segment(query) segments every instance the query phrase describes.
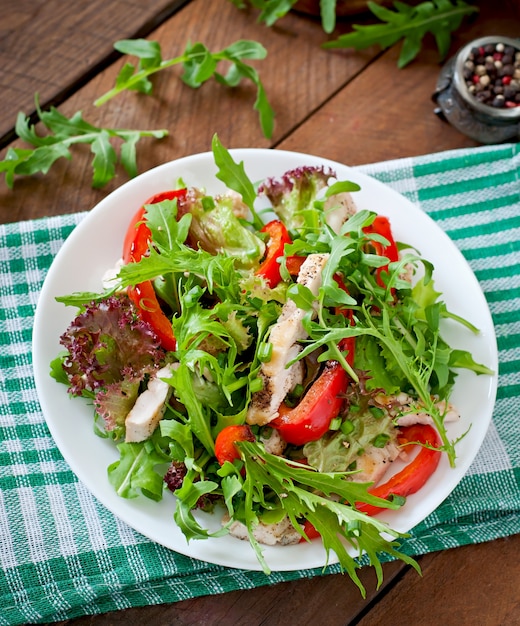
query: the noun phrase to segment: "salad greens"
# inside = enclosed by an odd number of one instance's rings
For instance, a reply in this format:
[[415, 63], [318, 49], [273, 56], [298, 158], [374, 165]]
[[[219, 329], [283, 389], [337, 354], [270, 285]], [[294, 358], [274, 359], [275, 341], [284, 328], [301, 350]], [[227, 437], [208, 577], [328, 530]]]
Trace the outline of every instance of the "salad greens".
[[[334, 172], [320, 168], [298, 168], [278, 179], [268, 179], [256, 190], [243, 168], [214, 136], [213, 149], [219, 179], [240, 196], [208, 196], [202, 189], [186, 189], [173, 199], [145, 205], [144, 222], [148, 230], [148, 253], [121, 267], [112, 286], [101, 293], [75, 293], [57, 299], [81, 311], [61, 338], [65, 351], [52, 362], [51, 375], [68, 385], [71, 394], [87, 397], [94, 403], [96, 433], [114, 440], [121, 457], [108, 468], [109, 479], [118, 494], [128, 499], [143, 495], [160, 501], [167, 487], [177, 498], [174, 520], [188, 540], [222, 536], [235, 522], [243, 525], [265, 573], [269, 572], [255, 529], [287, 518], [299, 537], [308, 540], [307, 522], [320, 534], [327, 553], [335, 552], [342, 567], [365, 593], [355, 571], [360, 565], [353, 555], [366, 553], [381, 583], [380, 553], [387, 553], [418, 568], [414, 561], [398, 549], [401, 534], [356, 508], [356, 502], [394, 510], [403, 504], [404, 498], [382, 499], [369, 492], [370, 483], [355, 481], [356, 462], [368, 448], [382, 449], [397, 439], [396, 417], [376, 398], [405, 392], [413, 400], [407, 411], [429, 413], [441, 438], [440, 448], [454, 465], [457, 451], [445, 428], [443, 404], [447, 404], [456, 378], [455, 368], [466, 368], [478, 374], [491, 374], [467, 352], [451, 348], [440, 335], [443, 320], [459, 323], [472, 332], [478, 331], [469, 323], [449, 312], [434, 287], [431, 265], [410, 248], [395, 262], [377, 253], [389, 240], [372, 229], [376, 214], [361, 209], [334, 231], [328, 220], [345, 193], [360, 189], [348, 180], [327, 185]], [[304, 363], [307, 376], [287, 401], [292, 407], [319, 374], [324, 362], [340, 362], [350, 378], [344, 408], [331, 422], [325, 435], [304, 445], [287, 445], [282, 455], [267, 446], [277, 425], [245, 425], [253, 397], [263, 389], [262, 366], [272, 358], [268, 338], [288, 301], [302, 311], [306, 335], [294, 360]], [[173, 392], [152, 435], [141, 441], [125, 441], [125, 419], [138, 394], [143, 394], [159, 366], [170, 373], [161, 375]], [[270, 199], [271, 209], [285, 219], [291, 236], [279, 258], [281, 281], [270, 285], [258, 269], [270, 245], [253, 204], [258, 193]], [[152, 327], [127, 291], [149, 280], [153, 283], [171, 320], [177, 349], [164, 351]], [[291, 260], [328, 254], [317, 294], [291, 274]], [[194, 511], [225, 508], [230, 521], [214, 534], [202, 526]], [[231, 441], [233, 456], [222, 459], [215, 442], [231, 427], [246, 427], [249, 436]], [[353, 355], [344, 346], [354, 338], [357, 344]], [[413, 286], [404, 273], [416, 273]]]

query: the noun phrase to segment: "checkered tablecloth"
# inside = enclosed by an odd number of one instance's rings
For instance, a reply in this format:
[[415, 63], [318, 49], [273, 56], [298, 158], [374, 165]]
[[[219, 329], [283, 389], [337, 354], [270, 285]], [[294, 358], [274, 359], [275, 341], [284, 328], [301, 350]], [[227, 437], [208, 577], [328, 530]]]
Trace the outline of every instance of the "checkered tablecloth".
[[[0, 625], [46, 622], [137, 606], [163, 603], [323, 574], [322, 569], [273, 573], [269, 578], [260, 572], [234, 570], [194, 560], [154, 544], [121, 522], [94, 499], [65, 463], [48, 430], [40, 408], [33, 379], [31, 353], [33, 319], [39, 292], [50, 264], [66, 237], [84, 216], [76, 214], [0, 226], [0, 564]], [[370, 165], [359, 168], [398, 190], [428, 213], [447, 232], [469, 262], [487, 298], [496, 328], [499, 351], [499, 387], [493, 421], [481, 450], [461, 483], [438, 509], [413, 530], [402, 549], [412, 555], [495, 539], [520, 532], [520, 250], [520, 149], [516, 144], [455, 151]], [[338, 572], [337, 566], [330, 566], [324, 574]]]

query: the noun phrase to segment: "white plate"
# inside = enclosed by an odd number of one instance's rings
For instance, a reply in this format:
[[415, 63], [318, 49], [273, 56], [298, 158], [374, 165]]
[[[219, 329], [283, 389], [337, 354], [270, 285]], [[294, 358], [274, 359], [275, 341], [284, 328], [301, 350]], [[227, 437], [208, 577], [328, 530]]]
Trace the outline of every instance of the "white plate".
[[[154, 193], [170, 188], [180, 176], [189, 186], [204, 186], [210, 194], [222, 190], [224, 186], [214, 177], [216, 170], [211, 152], [180, 159], [153, 169], [126, 183], [98, 204], [71, 234], [57, 255], [46, 277], [36, 311], [33, 341], [34, 370], [37, 390], [45, 418], [58, 447], [73, 471], [99, 501], [130, 526], [153, 541], [193, 558], [226, 566], [255, 570], [261, 569], [250, 544], [228, 536], [216, 539], [187, 541], [173, 521], [174, 497], [167, 494], [159, 504], [142, 497], [127, 501], [117, 496], [108, 481], [106, 467], [119, 457], [113, 444], [94, 435], [92, 407], [81, 399], [70, 399], [64, 386], [55, 382], [49, 375], [49, 363], [60, 351], [59, 338], [75, 315], [75, 308], [56, 303], [55, 297], [77, 291], [101, 291], [101, 276], [120, 258], [123, 238], [129, 221], [139, 206]], [[377, 181], [340, 164], [308, 155], [274, 150], [244, 149], [230, 151], [236, 161], [243, 161], [250, 179], [256, 182], [270, 176], [278, 176], [299, 165], [323, 165], [332, 167], [340, 178], [359, 182], [362, 190], [354, 195], [358, 208], [371, 210], [390, 217], [396, 238], [414, 245], [424, 257], [434, 263], [436, 287], [443, 293], [449, 309], [473, 322], [482, 331], [477, 337], [460, 327], [447, 329], [444, 335], [455, 347], [469, 349], [478, 361], [498, 371], [496, 342], [490, 313], [476, 278], [461, 254], [450, 240], [430, 218], [401, 195]], [[498, 378], [462, 372], [458, 378], [452, 399], [462, 414], [462, 420], [449, 428], [450, 437], [455, 438], [471, 427], [467, 435], [457, 446], [457, 467], [451, 470], [446, 458], [442, 459], [434, 477], [418, 494], [411, 496], [403, 509], [381, 515], [396, 531], [407, 532], [440, 505], [462, 478], [480, 447], [491, 419]], [[322, 567], [327, 559], [319, 541], [285, 547], [265, 547], [266, 560], [273, 571]], [[206, 514], [209, 524], [218, 527], [218, 520]]]

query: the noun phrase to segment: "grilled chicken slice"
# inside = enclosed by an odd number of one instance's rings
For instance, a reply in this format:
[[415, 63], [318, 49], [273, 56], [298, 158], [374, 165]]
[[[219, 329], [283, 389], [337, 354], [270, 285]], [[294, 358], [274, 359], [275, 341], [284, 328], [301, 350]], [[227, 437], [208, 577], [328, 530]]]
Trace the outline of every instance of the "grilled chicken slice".
[[[425, 424], [435, 426], [434, 420], [429, 413], [423, 412], [414, 412], [411, 408], [405, 406], [403, 409], [404, 414], [398, 417], [397, 422], [398, 426], [410, 426], [414, 424]], [[458, 421], [460, 418], [460, 414], [451, 403], [440, 402], [437, 405], [442, 415], [444, 412], [444, 423], [449, 423]], [[407, 407], [410, 412], [405, 412]]]
[[279, 433], [279, 431], [273, 428], [267, 436], [261, 434], [259, 438], [264, 445], [266, 452], [278, 456], [283, 456], [288, 444], [281, 436]]
[[144, 441], [150, 437], [154, 431], [163, 415], [168, 401], [174, 388], [162, 379], [171, 377], [171, 366], [166, 366], [158, 371], [149, 381], [147, 389], [139, 395], [133, 407], [125, 419], [126, 434], [125, 441], [128, 443]]
[[[430, 414], [421, 409], [421, 403], [415, 400], [406, 393], [402, 392], [395, 396], [386, 396], [380, 393], [376, 398], [377, 402], [388, 410], [389, 414], [394, 418], [397, 425], [403, 427], [410, 426], [414, 424], [425, 424], [435, 426], [433, 419]], [[442, 400], [435, 405], [444, 416], [444, 423], [451, 423], [460, 420], [460, 414], [452, 404]]]
[[403, 451], [396, 442], [391, 440], [383, 448], [369, 447], [356, 461], [356, 473], [352, 475], [351, 479], [355, 482], [372, 482], [376, 484], [381, 480], [389, 468], [389, 465], [401, 455]]
[[[400, 448], [396, 441], [392, 439], [382, 448], [369, 447], [356, 461], [357, 473], [353, 474], [352, 480], [358, 482], [372, 482], [376, 484], [383, 478], [391, 463], [399, 457], [405, 460], [408, 454], [406, 448]], [[381, 393], [377, 397], [378, 403], [385, 407], [393, 418], [398, 426], [406, 427], [416, 424], [425, 424], [435, 426], [433, 419], [430, 414], [420, 410], [420, 404], [407, 394], [403, 392], [395, 396], [385, 396]], [[461, 416], [451, 404], [441, 401], [437, 405], [444, 417], [445, 423], [457, 421]]]
[[[287, 364], [297, 356], [301, 349], [298, 342], [307, 336], [302, 324], [302, 320], [307, 312], [297, 307], [293, 300], [288, 300], [284, 305], [279, 319], [272, 327], [269, 338], [269, 342], [272, 346], [272, 355], [270, 361], [262, 364], [260, 375], [263, 381], [263, 389], [253, 395], [246, 420], [250, 424], [264, 425], [277, 417], [279, 408], [288, 392], [301, 382], [303, 377], [303, 366], [299, 361], [288, 367]], [[322, 271], [328, 259], [328, 254], [312, 254], [307, 257], [300, 270], [297, 282], [307, 287], [316, 296], [322, 283]]]
[[343, 192], [329, 197], [326, 201], [324, 207], [326, 222], [336, 234], [339, 234], [341, 228], [345, 222], [357, 212], [357, 208], [351, 194], [347, 192]]
[[[288, 517], [284, 517], [280, 522], [269, 524], [259, 522], [253, 531], [253, 535], [258, 542], [265, 545], [285, 545], [298, 544], [302, 537], [292, 525]], [[238, 539], [245, 540], [249, 539], [246, 526], [240, 522], [236, 521], [230, 525], [229, 530], [230, 534]], [[224, 526], [230, 521], [227, 513], [222, 520]]]

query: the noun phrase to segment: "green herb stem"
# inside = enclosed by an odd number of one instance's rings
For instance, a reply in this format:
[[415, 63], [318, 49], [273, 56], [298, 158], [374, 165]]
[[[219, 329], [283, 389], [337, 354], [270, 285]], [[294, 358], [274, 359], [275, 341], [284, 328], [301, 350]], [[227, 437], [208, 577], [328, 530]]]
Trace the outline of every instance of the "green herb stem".
[[[258, 93], [253, 108], [258, 111], [261, 127], [265, 137], [271, 138], [274, 124], [274, 112], [267, 98], [263, 84], [256, 69], [247, 63], [248, 60], [259, 60], [265, 58], [267, 51], [258, 41], [239, 40], [222, 50], [212, 53], [203, 43], [188, 44], [183, 54], [170, 59], [163, 59], [159, 42], [141, 39], [134, 40], [122, 40], [115, 43], [114, 47], [120, 52], [138, 57], [139, 61], [137, 68], [129, 62], [123, 66], [118, 75], [113, 88], [95, 100], [95, 105], [100, 106], [125, 90], [132, 90], [151, 95], [153, 87], [149, 79], [153, 74], [179, 64], [183, 64], [184, 72], [181, 78], [185, 84], [196, 89], [212, 77], [218, 82], [229, 87], [236, 87], [242, 79], [249, 79], [256, 87]], [[231, 66], [225, 76], [217, 71], [217, 66], [222, 61], [228, 61]]]
[[424, 36], [429, 32], [434, 35], [441, 58], [445, 57], [449, 50], [452, 32], [458, 29], [464, 17], [479, 11], [478, 8], [460, 0], [429, 0], [416, 5], [410, 6], [402, 2], [394, 2], [394, 10], [389, 9], [374, 2], [368, 2], [368, 8], [382, 22], [368, 25], [353, 25], [353, 31], [339, 36], [336, 40], [330, 41], [323, 44], [323, 48], [347, 48], [364, 49], [373, 45], [379, 45], [382, 49], [386, 49], [400, 40], [404, 39], [402, 49], [398, 61], [398, 67], [403, 68], [419, 54]]
[[[160, 71], [178, 64], [187, 62], [194, 57], [185, 54], [166, 61], [162, 61], [159, 66], [153, 67], [146, 69], [142, 69], [134, 74], [122, 85], [116, 85], [110, 90], [98, 98], [94, 102], [94, 106], [101, 106], [122, 92], [128, 90], [132, 89], [144, 79]], [[205, 56], [201, 53], [199, 55], [195, 55], [196, 58]]]

